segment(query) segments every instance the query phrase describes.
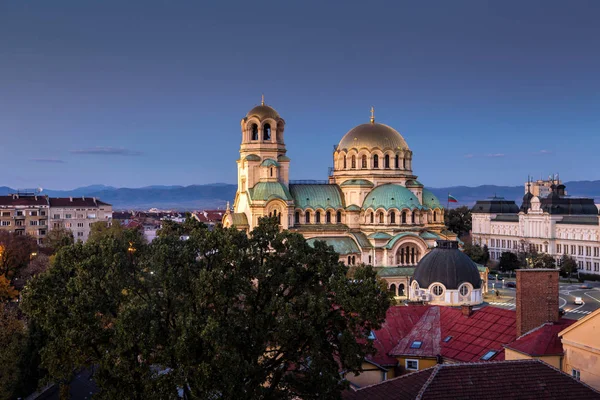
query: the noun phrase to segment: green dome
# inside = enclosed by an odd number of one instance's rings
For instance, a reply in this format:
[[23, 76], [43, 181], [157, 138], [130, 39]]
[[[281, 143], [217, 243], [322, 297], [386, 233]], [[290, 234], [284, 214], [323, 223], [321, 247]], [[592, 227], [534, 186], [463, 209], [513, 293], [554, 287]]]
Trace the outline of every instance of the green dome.
[[432, 192], [427, 189], [423, 188], [422, 195], [422, 199], [423, 205], [431, 209], [439, 208], [443, 208], [440, 203], [438, 199]]
[[263, 167], [270, 167], [274, 166], [275, 167], [279, 167], [280, 165], [278, 162], [272, 159], [264, 159], [260, 166]]
[[416, 195], [406, 188], [402, 186], [394, 184], [385, 184], [375, 188], [365, 197], [362, 208], [366, 210], [366, 209], [370, 208], [374, 209], [383, 208], [387, 210], [394, 208], [400, 210], [406, 208], [411, 209], [423, 209]]
[[260, 161], [261, 159], [258, 155], [252, 154], [251, 154], [245, 157], [246, 162], [247, 161]]

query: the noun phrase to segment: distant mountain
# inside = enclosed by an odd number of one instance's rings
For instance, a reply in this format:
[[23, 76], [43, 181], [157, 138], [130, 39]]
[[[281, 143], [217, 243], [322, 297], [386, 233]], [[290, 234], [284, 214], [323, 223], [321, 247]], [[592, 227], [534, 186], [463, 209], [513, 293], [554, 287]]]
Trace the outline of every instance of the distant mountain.
[[[148, 209], [154, 207], [164, 209], [191, 210], [206, 208], [224, 208], [228, 200], [233, 203], [237, 187], [236, 185], [224, 183], [184, 186], [176, 185], [156, 185], [139, 188], [118, 188], [102, 185], [94, 185], [68, 190], [50, 190], [44, 189], [42, 193], [51, 197], [62, 197], [77, 196], [96, 197], [113, 205], [113, 209]], [[519, 206], [524, 193], [524, 186], [507, 186], [484, 185], [475, 187], [461, 186], [456, 186], [440, 188], [429, 188], [439, 199], [442, 205], [446, 204], [448, 192], [460, 202], [456, 205], [466, 205], [471, 206], [478, 200], [484, 199], [495, 196], [517, 201]], [[592, 197], [600, 204], [600, 180], [595, 181], [573, 181], [565, 183], [569, 195], [576, 197]], [[0, 186], [0, 196], [17, 191], [9, 187]]]

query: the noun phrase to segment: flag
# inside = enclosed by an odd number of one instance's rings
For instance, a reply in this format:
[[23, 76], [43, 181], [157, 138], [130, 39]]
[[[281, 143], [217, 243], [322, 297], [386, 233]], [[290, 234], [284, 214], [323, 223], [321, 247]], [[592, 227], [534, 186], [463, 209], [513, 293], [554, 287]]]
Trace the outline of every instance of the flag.
[[448, 202], [457, 203], [458, 201], [457, 199], [452, 196], [453, 195], [448, 194]]

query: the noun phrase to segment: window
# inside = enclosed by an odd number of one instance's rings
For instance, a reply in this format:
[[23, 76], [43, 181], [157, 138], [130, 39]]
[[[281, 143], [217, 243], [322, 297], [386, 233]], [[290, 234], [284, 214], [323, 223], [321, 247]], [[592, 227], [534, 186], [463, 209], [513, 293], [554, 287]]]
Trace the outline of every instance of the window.
[[399, 157], [397, 154], [395, 157], [395, 168], [398, 169], [399, 167]]
[[406, 223], [406, 212], [402, 212], [401, 217], [401, 223], [404, 224]]
[[321, 221], [321, 212], [319, 211], [317, 211], [315, 215], [315, 221], [316, 223], [320, 223]]
[[576, 247], [575, 245], [571, 245], [571, 254], [574, 255], [576, 254]]
[[39, 235], [41, 236], [46, 235], [46, 230], [42, 229], [39, 230]]
[[382, 224], [384, 223], [384, 216], [383, 212], [380, 212], [379, 215], [379, 223]]
[[273, 177], [273, 167], [271, 167], [270, 170], [270, 177]]
[[30, 211], [29, 214], [31, 216], [37, 216], [38, 214], [38, 212], [36, 211]]
[[251, 134], [252, 132], [251, 140], [258, 140], [258, 128], [257, 124], [253, 124], [251, 128]]
[[557, 253], [560, 253], [562, 249], [561, 248], [561, 244], [557, 244]]
[[586, 269], [587, 271], [591, 271], [591, 262], [587, 261], [586, 264]]
[[373, 158], [373, 168], [379, 168], [378, 164], [379, 158], [378, 160], [378, 155], [374, 155]]
[[33, 220], [31, 221], [30, 222], [30, 226], [36, 226], [38, 225], [38, 221], [34, 220]]
[[491, 359], [496, 353], [497, 355], [497, 351], [491, 350], [483, 355], [481, 359], [482, 360], [487, 361]]
[[461, 296], [466, 296], [469, 294], [470, 290], [467, 284], [462, 284], [459, 288], [459, 292]]
[[414, 224], [415, 224], [416, 218], [416, 213], [413, 211], [411, 215], [411, 223]]
[[77, 236], [79, 237], [83, 237], [83, 232], [77, 232]]
[[329, 223], [327, 224], [331, 223], [331, 213], [332, 212], [328, 211], [326, 213], [326, 223]]
[[403, 169], [406, 169], [406, 159], [403, 158], [402, 163], [403, 161]]
[[490, 247], [495, 247], [495, 239], [491, 239], [491, 243]]
[[594, 262], [594, 271], [597, 272], [599, 271], [600, 264], [598, 262]]
[[436, 296], [440, 296], [444, 293], [444, 289], [441, 285], [437, 284], [432, 287], [432, 293]]
[[599, 249], [600, 251], [599, 247], [594, 247], [594, 257], [599, 257]]
[[580, 370], [574, 369], [572, 369], [572, 377], [575, 379], [579, 381], [580, 379]]
[[443, 342], [447, 343], [448, 342], [452, 339], [452, 336], [446, 336], [448, 337], [444, 338]]
[[271, 140], [271, 129], [270, 124], [266, 123], [263, 128], [263, 140]]
[[16, 220], [15, 222], [15, 226], [23, 226], [23, 221], [21, 220]]
[[337, 211], [336, 216], [336, 223], [341, 223], [342, 216], [341, 211]]
[[366, 155], [363, 155], [361, 159], [361, 168], [366, 169], [367, 167], [367, 159]]
[[583, 246], [578, 246], [578, 255], [583, 255]]
[[390, 214], [390, 224], [395, 224], [395, 213], [393, 210]]
[[372, 211], [370, 214], [370, 223], [373, 224], [374, 222], [374, 214]]
[[384, 160], [384, 168], [389, 169], [390, 167], [390, 160], [389, 155], [386, 154]]
[[2, 216], [5, 217], [10, 217], [11, 215], [11, 213], [9, 212], [4, 211], [3, 213], [2, 211]]
[[60, 219], [60, 214], [54, 214], [53, 217], [53, 219]]
[[578, 261], [578, 269], [583, 269], [583, 261]]
[[46, 211], [42, 211], [44, 210], [40, 211], [40, 216], [46, 216]]
[[405, 366], [406, 370], [410, 370], [417, 371], [418, 369], [418, 360], [408, 360], [408, 358], [405, 362]]
[[84, 227], [84, 223], [77, 223], [77, 227], [82, 228]]
[[586, 256], [589, 256], [587, 257], [591, 256], [591, 246], [586, 246]]
[[308, 211], [306, 211], [305, 216], [305, 223], [309, 224], [310, 222], [310, 212]]
[[421, 348], [422, 344], [422, 341], [413, 341], [410, 347], [412, 349], [417, 349]]
[[356, 169], [356, 158], [353, 154], [351, 161], [351, 167], [352, 169]]
[[376, 340], [376, 336], [374, 332], [372, 331], [370, 331], [370, 333], [368, 337], [368, 339], [372, 340]]
[[295, 224], [299, 224], [300, 217], [300, 213], [297, 211], [296, 210], [294, 220]]
[[72, 218], [72, 214], [65, 214], [65, 218], [67, 219], [71, 219]]
[[10, 221], [1, 221], [1, 226], [10, 226]]
[[23, 211], [16, 211], [16, 216], [21, 216], [25, 215], [23, 213]]
[[346, 169], [347, 167], [347, 158], [345, 155], [343, 158], [343, 169]]

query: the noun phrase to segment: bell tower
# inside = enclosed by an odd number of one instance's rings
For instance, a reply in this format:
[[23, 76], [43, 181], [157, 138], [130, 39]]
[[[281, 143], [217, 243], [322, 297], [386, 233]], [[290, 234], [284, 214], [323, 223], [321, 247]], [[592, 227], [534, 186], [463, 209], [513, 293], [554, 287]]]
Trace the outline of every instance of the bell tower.
[[[265, 103], [264, 96], [262, 96], [261, 103], [250, 110], [241, 121], [242, 139], [240, 149], [240, 157], [237, 161], [238, 167], [238, 187], [234, 204], [234, 213], [243, 213], [247, 215], [250, 228], [255, 225], [254, 220], [257, 215], [269, 215], [268, 209], [258, 209], [268, 207], [267, 199], [259, 199], [265, 190], [275, 190], [284, 194], [280, 196], [285, 204], [279, 206], [278, 213], [287, 212], [289, 198], [289, 166], [290, 160], [286, 155], [284, 136], [285, 123], [276, 110]], [[281, 224], [287, 226], [287, 222]]]

